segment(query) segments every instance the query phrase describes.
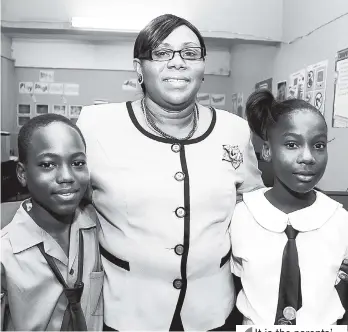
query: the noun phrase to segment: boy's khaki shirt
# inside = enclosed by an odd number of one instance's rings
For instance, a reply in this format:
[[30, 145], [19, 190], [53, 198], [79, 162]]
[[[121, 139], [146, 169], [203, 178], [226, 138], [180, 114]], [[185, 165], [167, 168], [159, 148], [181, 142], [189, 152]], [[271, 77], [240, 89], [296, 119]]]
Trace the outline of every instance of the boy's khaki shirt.
[[101, 266], [96, 230], [96, 216], [91, 207], [85, 207], [77, 210], [75, 219], [71, 228], [70, 249], [68, 258], [54, 239], [34, 222], [22, 206], [30, 201], [25, 201], [20, 207], [13, 219], [1, 232], [1, 266], [2, 308], [5, 312], [3, 318], [4, 330], [60, 330], [65, 310], [68, 303], [62, 286], [56, 278], [39, 249], [37, 245], [43, 241], [45, 252], [54, 258], [56, 264], [69, 286], [73, 287], [77, 277], [78, 264], [79, 230], [82, 229], [84, 244], [84, 254], [83, 275], [84, 289], [81, 301], [82, 309], [86, 319], [88, 330], [102, 330], [103, 318], [103, 301], [102, 290], [104, 275]]

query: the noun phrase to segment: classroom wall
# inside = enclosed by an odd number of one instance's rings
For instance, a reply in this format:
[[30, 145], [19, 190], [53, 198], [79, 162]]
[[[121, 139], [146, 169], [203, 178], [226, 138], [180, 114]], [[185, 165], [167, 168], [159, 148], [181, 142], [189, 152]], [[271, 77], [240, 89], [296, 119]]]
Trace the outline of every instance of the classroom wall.
[[322, 25], [348, 12], [348, 0], [304, 0], [283, 0], [283, 42], [288, 42], [300, 36], [304, 35]]
[[[311, 64], [328, 59], [326, 99], [325, 104], [325, 116], [328, 126], [328, 132], [329, 140], [333, 140], [328, 144], [329, 160], [326, 172], [323, 178], [318, 185], [322, 190], [331, 191], [348, 191], [348, 149], [347, 145], [348, 139], [348, 128], [332, 128], [333, 101], [334, 91], [334, 65], [336, 52], [340, 50], [348, 47], [348, 15], [339, 19], [314, 32], [310, 35], [299, 40], [289, 45], [283, 44], [275, 58], [274, 69], [274, 82], [285, 80], [289, 80], [290, 74]], [[290, 39], [307, 33], [319, 24], [323, 24], [325, 21], [348, 12], [348, 2], [345, 0], [341, 1], [337, 0], [329, 4], [324, 0], [313, 0], [306, 1], [296, 0], [284, 1], [284, 35]], [[297, 22], [301, 22], [301, 24], [293, 24]], [[298, 35], [293, 35], [295, 31]]]
[[14, 128], [15, 115], [14, 110], [16, 101], [14, 88], [15, 84], [15, 69], [14, 62], [11, 57], [11, 38], [1, 34], [1, 130], [4, 131], [13, 132]]
[[16, 99], [15, 94], [15, 69], [13, 61], [3, 57], [1, 57], [1, 119], [1, 130], [4, 131], [13, 132], [14, 128], [15, 112], [14, 113]]
[[[18, 132], [20, 128], [17, 124], [16, 120], [17, 104], [22, 103], [31, 105], [31, 116], [35, 116], [35, 104], [48, 104], [50, 108], [55, 104], [76, 105], [88, 105], [93, 104], [94, 100], [99, 99], [105, 100], [111, 102], [121, 102], [141, 98], [142, 94], [141, 91], [126, 91], [122, 89], [122, 85], [127, 79], [136, 78], [136, 74], [132, 71], [91, 70], [67, 69], [54, 69], [54, 77], [56, 82], [75, 83], [79, 84], [79, 96], [68, 96], [50, 95], [35, 95], [35, 102], [31, 95], [24, 94], [20, 94], [18, 88], [19, 82], [24, 81], [34, 82], [38, 80], [40, 69], [53, 70], [45, 68], [30, 68], [16, 67], [14, 86], [15, 86], [15, 94], [14, 98], [16, 102], [11, 112], [4, 113], [5, 117], [11, 118], [14, 128], [12, 138], [13, 136], [11, 147], [17, 153], [16, 141]], [[200, 92], [221, 93], [226, 94], [226, 103], [223, 109], [231, 109], [231, 78], [227, 76], [206, 75], [204, 83], [202, 85]]]
[[[14, 109], [12, 109], [12, 113], [16, 114], [16, 108], [18, 103], [31, 104], [31, 116], [35, 116], [35, 104], [49, 104], [50, 108], [52, 104], [81, 105], [88, 105], [93, 104], [94, 100], [100, 99], [112, 102], [121, 102], [141, 98], [142, 94], [140, 90], [134, 91], [127, 91], [122, 89], [122, 85], [125, 81], [137, 77], [134, 71], [95, 70], [67, 69], [54, 69], [54, 82], [75, 83], [79, 84], [79, 96], [64, 96], [47, 94], [43, 95], [35, 94], [35, 101], [31, 95], [25, 94], [20, 94], [18, 88], [19, 82], [24, 81], [34, 82], [38, 81], [40, 69], [53, 70], [49, 68], [32, 68], [16, 67], [15, 79], [14, 83], [15, 89], [15, 98], [16, 104]], [[231, 77], [225, 76], [205, 75], [205, 80], [199, 92], [218, 93], [222, 93], [226, 95], [226, 103], [223, 109], [231, 109], [232, 103], [230, 96], [231, 94]], [[18, 133], [19, 128], [16, 123], [14, 133]]]
[[[232, 46], [231, 59], [231, 94], [241, 92], [243, 93], [243, 106], [245, 109], [245, 104], [248, 97], [255, 89], [255, 84], [261, 81], [273, 77], [273, 64], [278, 51], [278, 47], [274, 46], [257, 45], [247, 44], [240, 44]], [[263, 142], [254, 134], [253, 141], [254, 147], [256, 152], [260, 152]]]
[[12, 40], [11, 38], [7, 36], [2, 33], [1, 34], [1, 56], [11, 59], [12, 45]]

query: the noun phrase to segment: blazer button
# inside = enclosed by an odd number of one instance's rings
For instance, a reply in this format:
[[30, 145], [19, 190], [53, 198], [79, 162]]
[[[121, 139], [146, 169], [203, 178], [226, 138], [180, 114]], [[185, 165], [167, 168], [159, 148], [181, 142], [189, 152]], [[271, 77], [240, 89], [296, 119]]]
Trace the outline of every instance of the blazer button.
[[186, 212], [184, 208], [182, 207], [178, 207], [175, 211], [176, 216], [179, 218], [183, 218], [186, 214]]
[[184, 252], [184, 246], [180, 244], [179, 244], [175, 246], [174, 250], [177, 255], [182, 255]]
[[172, 151], [176, 153], [180, 151], [181, 149], [181, 145], [178, 143], [176, 143], [171, 146]]
[[175, 173], [174, 177], [177, 181], [181, 181], [184, 180], [185, 176], [185, 175], [184, 173], [179, 171], [180, 172]]
[[173, 282], [173, 287], [176, 289], [181, 289], [183, 284], [182, 280], [180, 279], [175, 279]]

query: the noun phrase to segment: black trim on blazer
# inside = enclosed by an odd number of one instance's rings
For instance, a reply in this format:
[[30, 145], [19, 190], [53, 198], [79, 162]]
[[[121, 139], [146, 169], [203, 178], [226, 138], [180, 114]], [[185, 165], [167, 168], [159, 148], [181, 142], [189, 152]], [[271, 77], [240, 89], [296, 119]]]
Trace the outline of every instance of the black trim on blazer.
[[126, 261], [114, 256], [115, 255], [113, 255], [100, 245], [99, 246], [101, 255], [111, 262], [112, 263], [119, 267], [124, 269], [125, 270], [130, 271], [130, 269], [129, 262]]
[[134, 125], [141, 133], [150, 138], [157, 141], [164, 143], [172, 144], [177, 143], [184, 145], [187, 145], [197, 143], [203, 140], [210, 135], [210, 134], [214, 128], [216, 123], [216, 110], [212, 107], [209, 108], [212, 110], [212, 120], [210, 125], [205, 133], [200, 136], [193, 139], [183, 140], [176, 140], [168, 139], [163, 137], [157, 136], [147, 131], [141, 126], [136, 118], [130, 101], [127, 101], [126, 104], [129, 115]]
[[224, 266], [225, 263], [228, 262], [229, 258], [230, 259], [232, 253], [232, 249], [230, 248], [228, 252], [225, 256], [222, 257], [220, 264], [220, 269], [223, 265]]
[[183, 254], [181, 258], [181, 273], [182, 285], [173, 317], [170, 330], [177, 330], [176, 326], [181, 320], [180, 314], [183, 304], [186, 293], [187, 287], [187, 262], [189, 250], [190, 234], [190, 195], [189, 176], [188, 169], [186, 161], [185, 150], [184, 145], [180, 151], [180, 159], [182, 170], [182, 172], [186, 175], [183, 181], [184, 183], [184, 206], [186, 213], [184, 217], [184, 234], [183, 245], [185, 249]]

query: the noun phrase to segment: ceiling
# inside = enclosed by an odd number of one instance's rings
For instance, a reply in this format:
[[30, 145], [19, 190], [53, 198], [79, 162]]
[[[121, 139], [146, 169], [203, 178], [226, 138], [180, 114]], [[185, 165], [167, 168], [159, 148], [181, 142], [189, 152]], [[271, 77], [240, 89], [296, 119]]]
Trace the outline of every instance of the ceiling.
[[[282, 10], [282, 1], [278, 0], [189, 0], [150, 0], [144, 1], [138, 0], [7, 0], [1, 0], [1, 12], [2, 16], [1, 25], [2, 32], [11, 37], [20, 38], [70, 39], [87, 40], [97, 42], [127, 40], [133, 40], [139, 31], [153, 18], [164, 13], [172, 13], [183, 17], [189, 20], [199, 28], [205, 38], [227, 44], [233, 41], [238, 42], [243, 41], [274, 44], [281, 40]], [[101, 29], [91, 29], [71, 28], [71, 18], [76, 17], [91, 17], [114, 21], [120, 27], [115, 30]]]

